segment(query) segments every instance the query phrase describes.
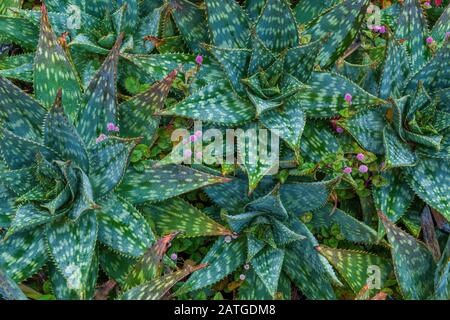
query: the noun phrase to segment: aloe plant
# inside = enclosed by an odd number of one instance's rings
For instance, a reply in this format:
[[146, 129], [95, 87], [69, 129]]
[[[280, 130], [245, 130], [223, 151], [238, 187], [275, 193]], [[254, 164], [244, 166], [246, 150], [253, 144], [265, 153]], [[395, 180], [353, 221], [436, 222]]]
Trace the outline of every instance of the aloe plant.
[[[43, 6], [40, 37], [34, 63], [34, 98], [28, 95], [6, 79], [0, 77], [0, 101], [1, 131], [0, 148], [2, 156], [0, 175], [1, 179], [2, 201], [0, 216], [1, 227], [6, 229], [0, 244], [0, 267], [16, 282], [24, 281], [47, 264], [55, 295], [59, 298], [91, 298], [95, 287], [99, 263], [99, 253], [106, 249], [129, 258], [140, 258], [155, 240], [153, 232], [135, 205], [143, 202], [163, 200], [207, 185], [227, 181], [222, 178], [181, 166], [166, 166], [156, 169], [144, 165], [142, 173], [128, 167], [130, 156], [138, 141], [152, 141], [155, 129], [152, 109], [163, 104], [177, 73], [173, 71], [161, 82], [154, 85], [145, 92], [119, 105], [117, 101], [116, 74], [123, 35], [119, 35], [115, 45], [86, 90], [82, 90], [74, 68], [57, 39], [48, 20], [47, 12]], [[103, 261], [103, 269], [107, 267], [112, 261]]]

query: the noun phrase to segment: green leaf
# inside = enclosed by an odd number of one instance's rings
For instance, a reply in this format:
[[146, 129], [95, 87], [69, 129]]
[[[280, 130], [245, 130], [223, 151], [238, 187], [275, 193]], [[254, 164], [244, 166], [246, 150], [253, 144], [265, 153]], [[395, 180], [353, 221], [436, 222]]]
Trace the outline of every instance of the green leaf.
[[272, 300], [273, 296], [269, 294], [269, 293], [265, 285], [257, 275], [254, 270], [250, 270], [245, 274], [246, 278], [239, 288], [239, 300]]
[[267, 0], [265, 5], [257, 22], [256, 21], [255, 31], [266, 47], [275, 52], [279, 52], [287, 48], [294, 47], [299, 44], [299, 36], [295, 19], [288, 3], [284, 0]]
[[14, 235], [7, 239], [0, 242], [0, 266], [7, 274], [11, 278], [18, 283], [22, 282], [30, 277], [40, 270], [47, 260], [47, 252], [44, 235], [42, 228], [35, 228], [34, 230]]
[[95, 209], [98, 207], [95, 203], [93, 197], [93, 192], [91, 184], [89, 178], [82, 170], [78, 169], [78, 173], [77, 177], [78, 183], [76, 192], [76, 197], [72, 207], [68, 213], [69, 218], [73, 220], [77, 220], [80, 216], [90, 210]]
[[[342, 249], [335, 249], [324, 246], [321, 246], [316, 249], [325, 256], [330, 263], [334, 266], [350, 286], [354, 293], [358, 293], [367, 285], [379, 285], [378, 290], [382, 288], [389, 275], [392, 270], [392, 267], [388, 261], [375, 255], [370, 254], [363, 252], [359, 252]], [[379, 276], [378, 280], [375, 279]]]
[[90, 214], [86, 214], [81, 217], [75, 222], [63, 218], [47, 226], [46, 232], [49, 250], [58, 270], [66, 281], [67, 287], [78, 292], [83, 296], [86, 293], [88, 281], [93, 260], [95, 246], [97, 238], [97, 220], [95, 215], [92, 211]]
[[34, 50], [38, 44], [39, 36], [39, 30], [28, 20], [16, 17], [0, 16], [0, 27], [2, 39], [15, 43], [27, 49]]
[[308, 122], [305, 126], [301, 143], [301, 147], [302, 155], [307, 159], [313, 162], [318, 162], [322, 160], [322, 158], [331, 153], [336, 153], [339, 148], [339, 144], [336, 136], [332, 134], [330, 130], [326, 127], [318, 125], [313, 122]]
[[296, 5], [295, 9], [295, 13], [296, 21], [300, 24], [307, 24], [320, 15], [328, 10], [337, 3], [340, 1], [338, 0], [325, 0], [321, 1], [311, 0], [300, 0], [298, 4]]
[[386, 230], [388, 240], [391, 246], [391, 250], [395, 273], [402, 293], [405, 299], [416, 300], [427, 299], [433, 294], [434, 286], [434, 274], [436, 266], [430, 252], [425, 245], [413, 237], [397, 227], [384, 216], [380, 215], [382, 221]]
[[99, 200], [98, 203], [101, 208], [97, 211], [98, 229], [98, 240], [111, 248], [115, 251], [127, 256], [136, 257], [140, 257], [151, 245], [154, 240], [154, 236], [149, 226], [144, 218], [138, 210], [124, 200], [112, 194], [109, 197]]
[[71, 118], [75, 119], [77, 109], [81, 99], [81, 88], [74, 68], [70, 62], [64, 50], [59, 43], [49, 23], [47, 12], [45, 6], [42, 6], [41, 26], [39, 43], [37, 48], [34, 65], [34, 87], [36, 99], [40, 101], [45, 107], [50, 108], [60, 87], [63, 91], [62, 103]]
[[163, 298], [169, 291], [174, 285], [190, 274], [194, 272], [202, 269], [207, 266], [202, 264], [198, 266], [188, 266], [182, 269], [155, 279], [148, 282], [142, 285], [136, 287], [124, 293], [121, 297], [122, 300], [158, 300]]
[[255, 272], [263, 283], [267, 289], [272, 298], [274, 297], [277, 290], [279, 281], [284, 259], [284, 250], [278, 249], [268, 248], [261, 252], [251, 260], [251, 264]]
[[8, 56], [0, 60], [0, 76], [8, 78], [15, 79], [27, 82], [33, 82], [33, 62], [34, 56], [31, 54], [22, 54], [18, 55]]
[[218, 0], [209, 0], [205, 1], [207, 13], [209, 28], [214, 45], [221, 48], [246, 48], [250, 36], [249, 23], [247, 16], [240, 6], [233, 0], [226, 0], [222, 1]]
[[401, 140], [392, 128], [388, 124], [385, 128], [383, 132], [384, 138], [384, 145], [386, 152], [386, 167], [392, 168], [399, 167], [414, 166], [417, 162], [417, 158], [415, 154], [407, 144]]
[[446, 39], [446, 33], [448, 30], [448, 22], [450, 19], [450, 7], [448, 4], [447, 6], [444, 10], [444, 11], [440, 16], [437, 22], [435, 23], [431, 32], [431, 35], [434, 40], [439, 42], [443, 41], [443, 43]]
[[131, 168], [128, 171], [119, 187], [117, 189], [118, 194], [124, 197], [132, 203], [137, 204], [149, 201], [162, 201], [193, 190], [210, 185], [218, 183], [223, 183], [229, 181], [228, 179], [208, 174], [180, 165], [168, 165], [160, 167], [151, 167], [147, 164], [144, 172], [140, 173]]
[[450, 166], [448, 160], [425, 158], [421, 158], [415, 167], [407, 168], [406, 172], [409, 184], [416, 194], [432, 207], [440, 212], [448, 220], [450, 220], [450, 195], [448, 191], [450, 188]]
[[72, 123], [65, 114], [62, 103], [62, 91], [58, 90], [53, 106], [45, 118], [44, 127], [44, 145], [49, 148], [56, 151], [65, 160], [69, 160], [86, 172], [89, 172], [89, 159], [85, 145]]
[[37, 139], [41, 134], [41, 129], [45, 114], [45, 109], [40, 106], [37, 102], [27, 95], [19, 88], [7, 80], [0, 76], [0, 121], [1, 125], [13, 133], [24, 138], [31, 139]]
[[0, 5], [0, 14], [6, 14], [10, 13], [10, 8], [20, 8], [22, 5], [23, 0], [3, 0], [3, 1]]
[[108, 123], [112, 123], [116, 124], [117, 98], [116, 78], [117, 66], [119, 58], [119, 49], [122, 43], [123, 33], [118, 38], [115, 45], [97, 73], [89, 85], [85, 93], [84, 107], [80, 109], [79, 120], [77, 128], [87, 145], [92, 146], [100, 133], [107, 133], [106, 127]]
[[367, 9], [370, 3], [370, 0], [344, 0], [333, 8], [317, 18], [311, 23], [311, 27], [306, 30], [303, 36], [311, 36], [311, 40], [315, 41], [329, 36], [318, 58], [322, 67], [329, 66], [342, 55], [349, 45], [350, 46], [355, 38], [366, 14]]
[[225, 184], [219, 184], [211, 186], [204, 188], [204, 191], [213, 202], [222, 208], [226, 208], [231, 212], [237, 212], [245, 206], [250, 200], [247, 194], [248, 187], [248, 183], [242, 179], [236, 178]]
[[26, 204], [17, 210], [13, 220], [10, 227], [7, 232], [5, 238], [9, 238], [11, 235], [15, 234], [31, 229], [35, 228], [39, 226], [50, 222], [56, 218], [56, 216], [53, 216], [43, 210], [38, 209], [34, 205], [30, 204]]
[[106, 247], [102, 247], [99, 251], [99, 259], [100, 265], [103, 271], [112, 279], [123, 285], [128, 275], [137, 262], [137, 260], [129, 257], [126, 257], [114, 252], [110, 249]]
[[442, 300], [449, 300], [450, 298], [450, 241], [450, 237], [442, 253], [441, 259], [438, 263], [436, 272], [435, 283], [435, 299]]
[[257, 199], [249, 203], [245, 208], [257, 212], [263, 212], [280, 220], [286, 220], [288, 217], [288, 213], [285, 208], [280, 198], [280, 187], [278, 184], [276, 187], [263, 197]]
[[191, 276], [187, 282], [182, 286], [181, 290], [185, 289], [192, 291], [200, 289], [212, 285], [221, 280], [236, 270], [240, 266], [245, 263], [246, 256], [245, 243], [246, 245], [245, 238], [239, 237], [238, 239], [234, 240], [230, 243], [225, 242], [224, 238], [220, 238], [216, 241], [202, 261], [202, 265], [207, 263], [208, 267], [197, 272]]
[[308, 82], [315, 66], [315, 63], [324, 43], [322, 39], [308, 44], [292, 48], [287, 51], [285, 61], [285, 65], [284, 67], [286, 72], [291, 74], [299, 80], [305, 83]]
[[90, 177], [94, 192], [97, 197], [107, 194], [119, 184], [123, 178], [126, 172], [131, 154], [139, 141], [128, 139], [123, 139], [112, 137], [109, 138], [101, 142], [93, 147], [90, 152], [91, 170]]
[[35, 176], [34, 176], [36, 168], [34, 167], [30, 167], [17, 170], [5, 171], [0, 171], [0, 180], [4, 186], [16, 195], [21, 196], [32, 190], [38, 183]]
[[209, 122], [226, 125], [240, 124], [251, 120], [255, 118], [255, 110], [251, 103], [241, 99], [234, 93], [228, 81], [218, 81], [204, 87], [173, 107], [159, 112], [160, 115], [179, 116]]
[[163, 270], [163, 258], [171, 244], [171, 242], [178, 234], [178, 232], [169, 234], [157, 240], [138, 261], [127, 275], [124, 281], [122, 288], [125, 291], [134, 287], [145, 283], [146, 282], [160, 277]]
[[0, 268], [0, 297], [1, 297], [6, 300], [28, 300], [24, 293], [21, 290], [17, 284]]
[[384, 102], [367, 92], [349, 80], [342, 76], [337, 74], [324, 72], [313, 72], [311, 79], [307, 87], [298, 94], [298, 98], [304, 108], [307, 116], [315, 118], [340, 116], [339, 112], [348, 107], [348, 104], [345, 99], [346, 94], [352, 94], [352, 100], [351, 109], [356, 110], [365, 109], [370, 106], [377, 105]]
[[428, 33], [427, 26], [427, 21], [422, 9], [420, 2], [417, 0], [404, 0], [399, 19], [396, 24], [395, 37], [397, 40], [404, 39], [406, 47], [411, 57], [411, 66], [413, 71], [417, 71], [426, 61], [427, 57], [427, 53], [426, 38]]
[[398, 99], [402, 97], [402, 92], [406, 84], [407, 78], [410, 72], [409, 58], [404, 46], [401, 45], [393, 39], [389, 41], [389, 42], [386, 48], [386, 57], [380, 87], [380, 98], [386, 99], [390, 97]]
[[165, 77], [162, 81], [158, 82], [152, 86], [146, 91], [121, 104], [119, 107], [119, 114], [121, 135], [130, 138], [143, 137], [143, 142], [148, 144], [152, 142], [160, 122], [160, 118], [153, 115], [155, 111], [163, 108], [165, 100], [177, 75], [177, 71], [174, 70]]
[[158, 234], [168, 234], [177, 231], [182, 231], [181, 237], [187, 237], [210, 236], [228, 235], [232, 233], [224, 227], [210, 218], [203, 212], [186, 201], [179, 198], [174, 198], [155, 205], [148, 205], [144, 208], [144, 212], [148, 214], [151, 219], [155, 224]]

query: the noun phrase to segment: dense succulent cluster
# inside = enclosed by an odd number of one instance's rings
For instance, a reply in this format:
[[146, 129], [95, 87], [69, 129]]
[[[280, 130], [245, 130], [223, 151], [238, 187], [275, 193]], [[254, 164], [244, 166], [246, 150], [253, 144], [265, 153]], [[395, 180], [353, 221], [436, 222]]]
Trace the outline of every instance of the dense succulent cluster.
[[[43, 298], [47, 296], [63, 299], [160, 299], [170, 296], [186, 299], [450, 299], [450, 127], [450, 4], [446, 1], [299, 0], [197, 0], [44, 0], [39, 12], [20, 1], [12, 0], [0, 3], [0, 226], [0, 294], [8, 299]], [[210, 143], [192, 124], [201, 120], [205, 129], [212, 128], [224, 136], [227, 129], [267, 129], [281, 140], [280, 159], [269, 161], [256, 152], [256, 162], [239, 156], [251, 152], [248, 144], [227, 151], [237, 155], [237, 163], [174, 164], [172, 156], [188, 142]], [[176, 128], [185, 128], [193, 134], [179, 144], [169, 137]], [[183, 157], [201, 159], [206, 152], [186, 150]]]

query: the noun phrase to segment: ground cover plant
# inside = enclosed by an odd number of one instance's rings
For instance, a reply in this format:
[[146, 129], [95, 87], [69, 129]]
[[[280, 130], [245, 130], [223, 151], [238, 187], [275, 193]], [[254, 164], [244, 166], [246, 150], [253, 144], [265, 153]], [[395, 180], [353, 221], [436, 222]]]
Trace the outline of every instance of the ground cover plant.
[[[1, 299], [126, 299], [269, 300], [338, 299], [375, 300], [450, 299], [450, 6], [448, 1], [289, 0], [51, 0], [39, 1], [5, 0], [0, 5], [0, 293]], [[269, 149], [277, 157], [268, 157], [261, 147]], [[232, 137], [230, 145], [229, 133], [244, 132]]]

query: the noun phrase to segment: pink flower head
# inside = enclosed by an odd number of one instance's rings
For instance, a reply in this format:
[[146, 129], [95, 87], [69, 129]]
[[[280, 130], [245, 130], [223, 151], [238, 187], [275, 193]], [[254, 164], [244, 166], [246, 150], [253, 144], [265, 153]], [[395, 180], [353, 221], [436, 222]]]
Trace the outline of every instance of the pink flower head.
[[170, 260], [176, 261], [178, 258], [177, 253], [172, 253], [170, 257], [172, 259]]
[[386, 31], [386, 27], [384, 26], [380, 26], [379, 31], [379, 33], [384, 34]]
[[198, 138], [196, 135], [191, 135], [189, 139], [190, 139], [191, 142], [196, 142]]
[[241, 274], [239, 277], [240, 280], [243, 281], [247, 278], [246, 277], [244, 274]]
[[186, 158], [190, 158], [192, 155], [192, 151], [190, 150], [185, 150], [184, 153], [184, 157]]
[[440, 6], [442, 4], [442, 0], [436, 0], [434, 1], [436, 6]]
[[201, 153], [200, 151], [196, 153], [195, 156], [197, 159], [202, 159], [203, 153], [202, 155], [202, 151]]
[[199, 65], [202, 65], [203, 63], [203, 57], [200, 55], [199, 55], [195, 58], [195, 62]]
[[202, 136], [202, 131], [198, 130], [193, 134], [198, 138], [201, 138]]
[[342, 134], [344, 131], [345, 130], [341, 127], [337, 127], [336, 130], [337, 133]]
[[365, 157], [366, 156], [362, 153], [358, 153], [356, 157], [358, 159], [356, 160], [363, 161]]
[[431, 6], [430, 1], [429, 3], [428, 1], [424, 3], [424, 7], [427, 9], [431, 8]]
[[434, 42], [434, 39], [432, 37], [428, 37], [426, 40], [426, 43], [430, 45]]
[[446, 40], [449, 40], [450, 38], [450, 32], [446, 32], [445, 37]]
[[98, 138], [96, 138], [96, 143], [99, 143], [107, 139], [107, 136], [104, 134], [100, 134]]
[[232, 240], [231, 236], [226, 236], [224, 239], [224, 240], [226, 243], [230, 243]]
[[359, 166], [359, 172], [362, 173], [367, 173], [369, 169], [368, 168], [366, 165], [363, 165]]
[[353, 98], [351, 94], [347, 93], [348, 94], [345, 94], [344, 98], [347, 103], [351, 104], [352, 102], [352, 98]]
[[249, 270], [250, 269], [250, 265], [249, 264], [245, 264], [244, 267], [245, 270]]
[[343, 171], [345, 172], [343, 173], [350, 174], [352, 173], [352, 168], [350, 167], [346, 167]]
[[119, 127], [118, 127], [113, 123], [108, 123], [107, 126], [107, 130], [111, 132], [118, 132], [120, 131]]
[[373, 26], [372, 30], [375, 32], [380, 32], [381, 26], [376, 25], [378, 26]]

